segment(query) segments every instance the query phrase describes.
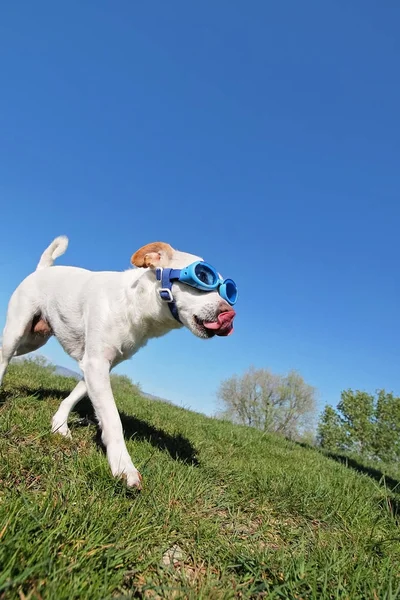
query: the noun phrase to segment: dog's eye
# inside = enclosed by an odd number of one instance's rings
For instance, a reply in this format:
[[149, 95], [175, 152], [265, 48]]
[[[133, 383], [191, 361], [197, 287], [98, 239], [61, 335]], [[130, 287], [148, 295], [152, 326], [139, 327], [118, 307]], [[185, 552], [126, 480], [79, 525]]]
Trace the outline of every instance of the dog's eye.
[[214, 273], [210, 269], [203, 265], [197, 265], [196, 269], [195, 269], [198, 279], [203, 283], [207, 285], [214, 285], [216, 278]]
[[200, 281], [201, 281], [206, 284], [210, 283], [209, 280], [210, 278], [208, 274], [203, 271], [199, 273], [199, 277]]

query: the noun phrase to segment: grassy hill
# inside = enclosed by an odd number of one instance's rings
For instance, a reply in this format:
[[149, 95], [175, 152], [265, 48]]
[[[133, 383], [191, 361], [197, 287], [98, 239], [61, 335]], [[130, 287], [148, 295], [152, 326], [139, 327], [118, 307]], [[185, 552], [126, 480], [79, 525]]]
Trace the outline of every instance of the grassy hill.
[[0, 395], [0, 598], [37, 599], [179, 598], [200, 599], [256, 598], [325, 599], [392, 599], [400, 597], [400, 538], [396, 481], [390, 477], [390, 489], [379, 476], [360, 473], [316, 451], [245, 427], [239, 427], [143, 397], [123, 378], [116, 378], [113, 384], [131, 455], [143, 475], [144, 491], [132, 492], [111, 477], [106, 459], [100, 447], [89, 404], [85, 400], [71, 418], [72, 442], [50, 434], [50, 420], [58, 404], [75, 383], [33, 363], [12, 364]]

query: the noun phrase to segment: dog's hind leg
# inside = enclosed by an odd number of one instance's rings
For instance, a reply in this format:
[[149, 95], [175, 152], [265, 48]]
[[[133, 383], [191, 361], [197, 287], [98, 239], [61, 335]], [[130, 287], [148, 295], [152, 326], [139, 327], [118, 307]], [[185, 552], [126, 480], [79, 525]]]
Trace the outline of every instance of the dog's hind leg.
[[81, 380], [73, 390], [61, 403], [58, 410], [53, 417], [52, 422], [52, 433], [58, 433], [66, 437], [71, 437], [70, 431], [68, 425], [68, 417], [70, 412], [74, 407], [87, 393], [87, 387], [85, 381]]
[[34, 315], [34, 309], [32, 305], [29, 301], [20, 302], [18, 296], [13, 295], [10, 301], [7, 316], [6, 324], [3, 332], [2, 345], [0, 352], [0, 385], [10, 361], [13, 356], [29, 331]]

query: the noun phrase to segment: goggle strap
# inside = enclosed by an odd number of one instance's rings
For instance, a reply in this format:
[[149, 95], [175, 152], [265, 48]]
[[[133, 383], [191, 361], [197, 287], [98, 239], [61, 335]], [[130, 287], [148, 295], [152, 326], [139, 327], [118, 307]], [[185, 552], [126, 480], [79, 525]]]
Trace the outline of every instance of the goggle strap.
[[167, 287], [167, 285], [164, 285], [167, 281], [168, 282], [175, 280], [179, 280], [181, 273], [181, 269], [161, 268], [156, 268], [156, 279], [161, 282], [163, 278], [164, 278], [163, 287]]
[[170, 281], [174, 280], [178, 281], [180, 277], [181, 273], [181, 269], [170, 269], [169, 277]]
[[172, 294], [172, 279], [179, 279], [180, 271], [181, 270], [165, 268], [167, 269], [157, 268], [156, 271], [156, 279], [161, 282], [162, 288], [159, 293], [162, 300], [168, 302], [168, 306], [173, 317], [179, 322], [181, 322], [179, 318], [178, 310]]

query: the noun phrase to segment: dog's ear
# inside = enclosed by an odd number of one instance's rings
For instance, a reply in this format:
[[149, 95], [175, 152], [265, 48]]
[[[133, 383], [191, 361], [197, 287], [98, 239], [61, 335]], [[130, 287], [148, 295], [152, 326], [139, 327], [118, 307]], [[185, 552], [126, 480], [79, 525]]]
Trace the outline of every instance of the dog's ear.
[[152, 268], [168, 266], [173, 257], [173, 249], [169, 244], [162, 242], [154, 242], [144, 246], [132, 255], [131, 259], [131, 263], [137, 267], [148, 267]]

